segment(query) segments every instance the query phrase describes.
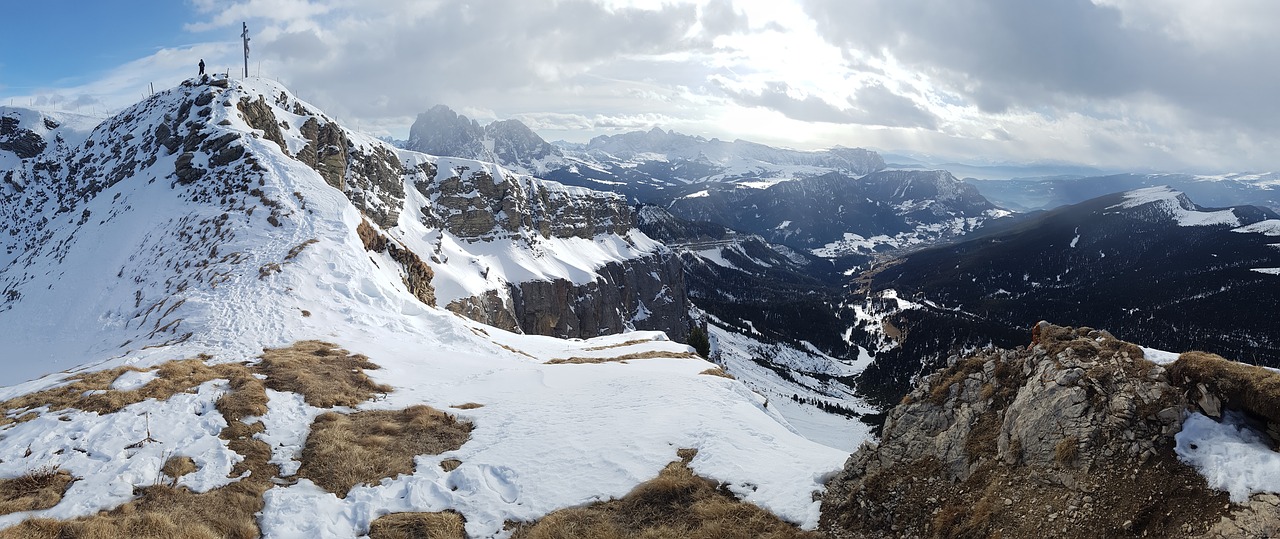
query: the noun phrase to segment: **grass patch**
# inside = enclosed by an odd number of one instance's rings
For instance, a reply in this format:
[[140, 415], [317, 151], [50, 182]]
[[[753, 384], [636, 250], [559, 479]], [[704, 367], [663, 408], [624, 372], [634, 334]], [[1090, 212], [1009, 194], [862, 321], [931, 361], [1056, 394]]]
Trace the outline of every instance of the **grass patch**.
[[1244, 410], [1264, 417], [1274, 423], [1280, 423], [1280, 374], [1259, 367], [1231, 361], [1210, 353], [1194, 351], [1181, 354], [1178, 359], [1167, 367], [1169, 378], [1172, 382], [1188, 389], [1194, 388], [1199, 384], [1203, 384], [1213, 393], [1222, 399], [1225, 406]]
[[654, 342], [650, 339], [637, 339], [615, 344], [584, 348], [583, 351], [598, 351], [602, 350], [626, 347], [645, 343]]
[[295, 258], [307, 247], [318, 242], [318, 240], [313, 238], [307, 240], [300, 244], [290, 249], [284, 260], [288, 261]]
[[16, 512], [51, 508], [60, 502], [67, 488], [74, 480], [70, 473], [50, 466], [34, 468], [15, 478], [0, 480], [0, 514], [8, 514]]
[[464, 520], [460, 514], [450, 511], [429, 513], [392, 513], [375, 519], [370, 525], [369, 534], [370, 539], [465, 539]]
[[320, 415], [315, 419], [304, 447], [298, 477], [311, 479], [315, 484], [343, 498], [352, 487], [361, 484], [372, 484], [382, 479], [414, 472], [414, 456], [441, 453], [459, 448], [469, 437], [472, 426], [438, 410], [420, 405], [397, 411], [374, 410], [343, 414], [331, 412]]
[[[267, 444], [251, 437], [262, 430], [261, 422], [248, 425], [239, 420], [245, 416], [265, 414], [267, 397], [263, 386], [245, 365], [232, 363], [209, 366], [198, 359], [169, 361], [157, 368], [159, 378], [136, 391], [113, 392], [128, 395], [124, 400], [147, 398], [166, 398], [184, 388], [192, 388], [210, 379], [221, 378], [230, 380], [230, 391], [217, 401], [216, 406], [229, 423], [219, 436], [228, 441], [228, 446], [245, 458], [232, 471], [233, 476], [249, 471], [249, 476], [228, 485], [202, 493], [195, 493], [183, 487], [161, 484], [138, 488], [136, 499], [112, 510], [75, 520], [29, 519], [0, 532], [0, 538], [88, 538], [111, 537], [156, 538], [255, 538], [260, 535], [255, 515], [263, 506], [262, 494], [272, 486], [271, 479], [279, 474], [278, 468], [268, 463], [272, 452]], [[194, 462], [184, 456], [168, 459], [161, 471], [175, 479], [195, 469]], [[93, 380], [105, 379], [108, 385], [121, 368], [90, 375]]]
[[187, 474], [195, 471], [198, 469], [192, 458], [185, 456], [177, 456], [168, 458], [161, 469], [163, 473], [176, 481], [178, 479]]
[[371, 399], [379, 394], [386, 394], [393, 389], [389, 386], [375, 383], [362, 371], [379, 368], [365, 356], [358, 354], [353, 355], [333, 344], [316, 341], [301, 341], [288, 348], [265, 350], [261, 361], [254, 369], [268, 376], [266, 386], [273, 390], [300, 393], [308, 404], [318, 407], [353, 406]]
[[[0, 407], [13, 417], [0, 417], [0, 425], [29, 420], [37, 415], [22, 413], [29, 409], [47, 405], [49, 412], [72, 409], [105, 414], [117, 412], [127, 406], [150, 399], [164, 401], [178, 393], [192, 391], [201, 384], [216, 379], [229, 379], [233, 385], [251, 383], [254, 379], [244, 366], [239, 364], [206, 365], [203, 358], [170, 361], [155, 368], [158, 377], [139, 388], [131, 390], [114, 390], [110, 388], [112, 382], [126, 371], [144, 372], [136, 367], [123, 367], [74, 376], [70, 384], [28, 394], [0, 403]], [[265, 393], [257, 404], [243, 403], [245, 415], [259, 415], [266, 412]], [[221, 399], [218, 407], [224, 407]]]
[[629, 360], [644, 359], [667, 358], [690, 359], [702, 359], [698, 355], [687, 352], [646, 351], [607, 357], [581, 357], [559, 358], [547, 361], [546, 364], [595, 364], [615, 362], [619, 362], [624, 363]]
[[695, 475], [686, 464], [695, 452], [685, 451], [681, 461], [670, 463], [656, 478], [641, 484], [621, 499], [553, 512], [536, 522], [517, 525], [512, 539], [607, 539], [637, 537], [657, 539], [677, 539], [763, 538], [778, 539], [818, 538], [818, 534], [802, 531], [754, 505], [738, 500], [714, 482]]
[[472, 402], [469, 402], [450, 406], [452, 408], [464, 410], [468, 410], [473, 409], [480, 408], [484, 406], [483, 404]]
[[716, 367], [704, 370], [698, 374], [702, 375], [716, 376], [734, 380], [737, 378], [730, 374], [726, 371], [721, 368]]

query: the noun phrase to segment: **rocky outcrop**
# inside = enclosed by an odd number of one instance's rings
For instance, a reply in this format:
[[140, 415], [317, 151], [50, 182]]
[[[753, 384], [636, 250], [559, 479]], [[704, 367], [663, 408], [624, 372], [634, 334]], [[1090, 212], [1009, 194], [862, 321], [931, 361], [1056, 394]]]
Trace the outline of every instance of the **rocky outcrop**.
[[596, 270], [600, 278], [582, 285], [561, 279], [508, 283], [505, 295], [493, 291], [451, 302], [446, 308], [456, 313], [489, 325], [513, 331], [566, 338], [588, 338], [631, 330], [663, 330], [671, 339], [683, 342], [691, 327], [689, 304], [685, 290], [683, 266], [675, 253], [657, 253], [621, 263], [611, 262]]
[[[306, 118], [298, 129], [307, 142], [293, 157], [315, 170], [329, 185], [343, 192], [364, 214], [381, 227], [388, 228], [396, 225], [404, 200], [403, 167], [397, 156], [382, 144], [360, 144], [353, 140], [342, 126], [283, 93], [274, 97], [276, 105]], [[275, 142], [287, 156], [289, 152], [281, 131], [282, 126], [263, 96], [259, 95], [256, 100], [242, 98], [236, 106], [250, 127], [263, 131], [263, 138]]]
[[566, 187], [508, 173], [496, 177], [491, 170], [472, 169], [472, 165], [460, 164], [446, 170], [433, 170], [432, 177], [424, 177], [415, 183], [415, 188], [435, 203], [423, 209], [424, 223], [429, 227], [445, 229], [462, 238], [481, 240], [512, 236], [526, 230], [547, 238], [592, 238], [600, 234], [624, 235], [632, 229], [634, 221], [631, 209], [622, 197], [613, 194]]
[[14, 153], [21, 159], [27, 159], [35, 157], [42, 153], [46, 147], [46, 143], [42, 137], [33, 131], [20, 127], [19, 118], [5, 116], [0, 118], [0, 150], [6, 150]]
[[431, 306], [436, 306], [435, 292], [431, 282], [434, 276], [433, 270], [411, 250], [379, 233], [364, 220], [357, 227], [357, 233], [366, 249], [372, 252], [384, 252], [401, 266], [403, 281], [408, 291], [425, 304]]
[[1031, 347], [1015, 350], [984, 349], [965, 358], [951, 357], [948, 367], [927, 377], [889, 413], [879, 445], [865, 445], [850, 458], [843, 473], [833, 480], [823, 501], [823, 524], [834, 537], [987, 537], [1065, 537], [1126, 535], [1199, 536], [1239, 527], [1272, 530], [1280, 521], [1265, 495], [1254, 497], [1260, 508], [1237, 507], [1229, 514], [1225, 494], [1209, 489], [1202, 477], [1173, 454], [1174, 439], [1191, 404], [1185, 387], [1204, 383], [1176, 361], [1168, 370], [1143, 358], [1142, 349], [1100, 330], [1058, 327], [1042, 322], [1035, 327]]

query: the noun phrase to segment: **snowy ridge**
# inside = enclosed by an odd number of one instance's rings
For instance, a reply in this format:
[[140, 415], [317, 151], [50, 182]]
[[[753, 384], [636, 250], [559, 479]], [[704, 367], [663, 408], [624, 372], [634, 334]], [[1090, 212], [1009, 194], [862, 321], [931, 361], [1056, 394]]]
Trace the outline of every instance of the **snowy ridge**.
[[[689, 349], [650, 331], [579, 341], [519, 335], [477, 324], [423, 303], [406, 288], [402, 268], [385, 253], [367, 252], [355, 230], [366, 217], [395, 216], [396, 227], [382, 229], [428, 259], [438, 243], [436, 267], [462, 294], [486, 285], [468, 281], [477, 273], [443, 271], [479, 259], [504, 279], [552, 275], [589, 278], [592, 265], [660, 248], [642, 235], [527, 238], [470, 241], [427, 229], [416, 212], [424, 201], [410, 172], [388, 179], [377, 164], [390, 149], [379, 141], [317, 122], [319, 132], [347, 138], [351, 158], [341, 175], [323, 164], [337, 159], [320, 151], [317, 166], [301, 161], [313, 139], [301, 127], [320, 114], [272, 82], [253, 78], [221, 88], [192, 83], [157, 94], [101, 124], [73, 152], [57, 183], [28, 184], [23, 192], [3, 198], [5, 214], [18, 214], [19, 238], [34, 247], [5, 259], [0, 272], [0, 322], [0, 347], [7, 351], [3, 384], [15, 384], [54, 370], [76, 371], [130, 365], [145, 369], [165, 361], [208, 353], [212, 362], [252, 361], [262, 350], [309, 338], [334, 342], [382, 366], [369, 375], [396, 388], [386, 398], [361, 408], [398, 408], [422, 402], [439, 408], [474, 401], [485, 407], [456, 413], [475, 424], [471, 439], [457, 451], [418, 460], [417, 472], [353, 490], [344, 500], [303, 482], [270, 490], [260, 522], [267, 537], [353, 537], [365, 533], [370, 520], [386, 512], [455, 509], [465, 515], [471, 537], [501, 536], [504, 521], [536, 519], [552, 510], [620, 495], [656, 474], [682, 446], [699, 449], [691, 469], [789, 521], [816, 527], [819, 505], [812, 496], [848, 455], [797, 436], [763, 407], [764, 399], [739, 382], [698, 374], [714, 365], [686, 357]], [[220, 439], [197, 445], [220, 427], [210, 409], [221, 382], [214, 380], [183, 400], [145, 403], [103, 416], [79, 412], [3, 427], [0, 475], [13, 476], [38, 465], [60, 466], [81, 478], [66, 501], [37, 515], [68, 517], [93, 514], [131, 497], [134, 487], [153, 484], [160, 454], [190, 455], [209, 470], [189, 480], [193, 488], [210, 488], [227, 479], [217, 472], [236, 459]], [[312, 414], [288, 394], [273, 394], [265, 436], [288, 449], [306, 431]], [[550, 359], [581, 356], [611, 345], [621, 353], [644, 352], [653, 359], [582, 365], [546, 365]], [[142, 416], [169, 431], [146, 451], [110, 450], [135, 436]], [[65, 372], [0, 389], [2, 399], [63, 383]], [[237, 106], [257, 101], [274, 108], [279, 142], [262, 121]], [[449, 473], [434, 464], [449, 456], [464, 463]], [[560, 252], [562, 266], [538, 261], [547, 251]], [[20, 440], [31, 440], [33, 454], [23, 459]], [[75, 447], [103, 450], [83, 459]], [[120, 423], [130, 429], [109, 432], [101, 426]], [[424, 156], [406, 166], [439, 160]]]
[[1203, 211], [1182, 193], [1167, 186], [1157, 186], [1124, 192], [1124, 201], [1106, 209], [1129, 209], [1147, 207], [1154, 215], [1175, 220], [1181, 226], [1218, 226], [1225, 225], [1235, 227], [1242, 225], [1240, 219], [1231, 208], [1215, 211]]
[[1232, 232], [1245, 233], [1259, 233], [1271, 237], [1275, 237], [1280, 236], [1280, 220], [1271, 219], [1257, 222], [1243, 227], [1233, 229]]

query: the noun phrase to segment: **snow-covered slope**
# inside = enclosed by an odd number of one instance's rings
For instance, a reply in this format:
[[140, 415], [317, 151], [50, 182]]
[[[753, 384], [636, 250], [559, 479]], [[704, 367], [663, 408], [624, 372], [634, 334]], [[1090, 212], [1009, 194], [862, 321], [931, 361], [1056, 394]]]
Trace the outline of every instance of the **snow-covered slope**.
[[[14, 232], [0, 272], [0, 348], [4, 355], [1, 400], [58, 385], [73, 373], [128, 364], [143, 369], [171, 359], [208, 354], [212, 363], [251, 361], [265, 348], [313, 338], [336, 343], [382, 366], [370, 376], [395, 388], [386, 398], [360, 407], [391, 409], [421, 402], [442, 408], [465, 401], [486, 406], [457, 413], [475, 424], [469, 441], [451, 455], [464, 463], [448, 473], [421, 457], [416, 472], [337, 497], [303, 481], [269, 490], [260, 522], [268, 536], [357, 536], [373, 517], [392, 511], [455, 509], [465, 515], [471, 536], [499, 535], [505, 521], [535, 519], [551, 510], [621, 495], [675, 459], [676, 448], [698, 448], [691, 468], [787, 520], [816, 526], [819, 508], [812, 495], [848, 454], [807, 441], [742, 383], [697, 374], [713, 366], [657, 333], [644, 331], [578, 342], [522, 335], [480, 325], [430, 305], [411, 283], [421, 270], [395, 248], [374, 249], [356, 232], [363, 225], [431, 263], [444, 293], [477, 285], [473, 276], [553, 273], [585, 279], [605, 262], [659, 249], [642, 235], [566, 237], [520, 234], [480, 239], [451, 237], [425, 226], [422, 209], [430, 199], [416, 188], [428, 169], [453, 170], [460, 162], [397, 153], [383, 142], [347, 131], [273, 82], [253, 78], [218, 86], [190, 82], [149, 98], [103, 123], [65, 155], [66, 168], [46, 176], [25, 178], [1, 200]], [[107, 415], [73, 410], [2, 428], [0, 475], [13, 476], [33, 467], [58, 465], [80, 477], [62, 503], [40, 514], [61, 518], [95, 513], [132, 497], [134, 487], [154, 484], [162, 455], [190, 455], [211, 463], [235, 461], [224, 441], [206, 439], [221, 426], [199, 418], [226, 385], [215, 380], [179, 401], [141, 403]], [[278, 395], [265, 437], [296, 440], [314, 414], [289, 407], [292, 396]], [[553, 358], [613, 354], [650, 358], [597, 364], [546, 364]], [[158, 441], [142, 450], [119, 451], [121, 442], [145, 431], [144, 415]], [[473, 260], [502, 262], [501, 269], [467, 269]], [[206, 487], [229, 479], [190, 479]], [[207, 440], [209, 453], [197, 449], [192, 440]]]

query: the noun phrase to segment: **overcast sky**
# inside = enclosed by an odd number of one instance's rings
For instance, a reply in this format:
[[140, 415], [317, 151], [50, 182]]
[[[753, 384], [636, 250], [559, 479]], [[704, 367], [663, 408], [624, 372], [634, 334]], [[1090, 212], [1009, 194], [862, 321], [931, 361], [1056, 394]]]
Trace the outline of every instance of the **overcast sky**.
[[193, 74], [199, 57], [216, 70], [240, 71], [240, 22], [247, 21], [253, 38], [250, 73], [281, 80], [297, 94], [361, 131], [404, 139], [415, 114], [441, 102], [480, 121], [519, 118], [549, 139], [584, 141], [594, 135], [659, 126], [691, 134], [807, 148], [841, 145], [917, 152], [972, 161], [1062, 161], [1103, 167], [1206, 172], [1280, 170], [1280, 38], [1280, 3], [1273, 0], [411, 0], [222, 0], [93, 2], [45, 0], [0, 5], [16, 21], [0, 33], [0, 104], [54, 106], [82, 111], [115, 109], [143, 98], [150, 83], [166, 88]]

